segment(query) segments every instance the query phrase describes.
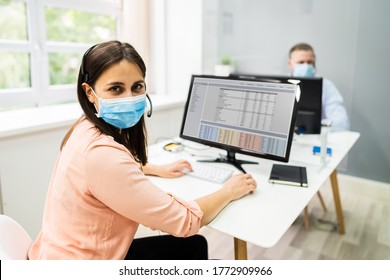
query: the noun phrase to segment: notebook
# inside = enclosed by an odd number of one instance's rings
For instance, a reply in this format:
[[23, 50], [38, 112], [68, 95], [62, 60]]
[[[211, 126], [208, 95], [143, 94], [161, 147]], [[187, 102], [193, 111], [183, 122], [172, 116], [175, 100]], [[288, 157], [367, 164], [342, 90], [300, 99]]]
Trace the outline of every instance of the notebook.
[[299, 166], [285, 165], [277, 164], [273, 164], [273, 166], [270, 175], [269, 182], [272, 183], [279, 184], [283, 184], [295, 186], [307, 187], [308, 185], [307, 178], [306, 167]]

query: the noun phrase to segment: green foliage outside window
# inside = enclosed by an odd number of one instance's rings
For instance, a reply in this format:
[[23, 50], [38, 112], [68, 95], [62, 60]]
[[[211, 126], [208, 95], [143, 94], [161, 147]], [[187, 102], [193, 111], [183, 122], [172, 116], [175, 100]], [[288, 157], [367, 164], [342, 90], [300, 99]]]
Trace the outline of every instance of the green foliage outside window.
[[77, 78], [82, 56], [78, 53], [49, 53], [49, 62], [50, 68], [49, 72], [50, 78], [50, 85], [72, 84], [76, 84]]
[[27, 34], [26, 11], [26, 7], [24, 3], [0, 0], [0, 39], [15, 40], [27, 40]]
[[95, 43], [112, 39], [116, 37], [116, 18], [112, 17], [73, 10], [68, 10], [53, 8], [46, 8], [45, 11], [47, 35], [47, 41], [68, 42], [74, 42]]
[[0, 50], [0, 89], [13, 88], [26, 88], [31, 87], [30, 73], [29, 68], [30, 70], [30, 61], [28, 53], [5, 52]]
[[[58, 44], [75, 43], [93, 44], [104, 41], [115, 39], [117, 30], [117, 21], [115, 17], [72, 10], [61, 9], [50, 7], [45, 7], [45, 15], [46, 39], [48, 43], [53, 42]], [[6, 50], [2, 52], [0, 48], [0, 89], [31, 87], [30, 56], [29, 52], [13, 52]], [[14, 2], [7, 0], [0, 0], [0, 45], [2, 39], [11, 42], [29, 42], [26, 3]], [[71, 49], [68, 51], [63, 51], [49, 53], [47, 58], [49, 69], [49, 77], [50, 85], [75, 84], [77, 80], [78, 70], [81, 62], [82, 52], [76, 53]], [[46, 75], [42, 72], [37, 75]]]

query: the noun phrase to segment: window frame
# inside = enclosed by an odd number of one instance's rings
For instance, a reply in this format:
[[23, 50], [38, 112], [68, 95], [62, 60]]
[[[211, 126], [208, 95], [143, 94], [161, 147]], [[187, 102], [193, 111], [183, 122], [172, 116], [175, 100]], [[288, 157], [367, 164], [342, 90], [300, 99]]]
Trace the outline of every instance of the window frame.
[[48, 56], [51, 52], [55, 53], [78, 52], [82, 53], [90, 47], [90, 44], [82, 43], [60, 42], [48, 42], [46, 34], [45, 11], [45, 7], [51, 7], [75, 10], [79, 11], [104, 15], [115, 16], [117, 20], [117, 28], [116, 33], [119, 40], [121, 35], [121, 24], [123, 16], [122, 0], [86, 0], [82, 1], [70, 0], [13, 0], [13, 2], [25, 3], [26, 7], [26, 13], [27, 31], [28, 37], [26, 41], [10, 40], [0, 39], [0, 51], [7, 51], [27, 53], [29, 55], [31, 88], [16, 88], [0, 89], [0, 110], [4, 110], [25, 107], [37, 107], [54, 104], [76, 101], [76, 84], [68, 85], [50, 85], [49, 76], [49, 65]]

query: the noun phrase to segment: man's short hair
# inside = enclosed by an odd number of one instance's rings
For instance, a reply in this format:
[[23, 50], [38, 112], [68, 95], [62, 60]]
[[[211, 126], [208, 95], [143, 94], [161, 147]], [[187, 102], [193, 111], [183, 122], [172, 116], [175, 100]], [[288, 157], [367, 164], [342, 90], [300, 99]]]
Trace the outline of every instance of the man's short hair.
[[313, 54], [315, 58], [314, 48], [313, 50], [312, 46], [306, 43], [299, 43], [295, 45], [290, 49], [289, 54], [290, 59], [291, 57], [291, 53], [297, 50], [310, 51], [313, 53]]

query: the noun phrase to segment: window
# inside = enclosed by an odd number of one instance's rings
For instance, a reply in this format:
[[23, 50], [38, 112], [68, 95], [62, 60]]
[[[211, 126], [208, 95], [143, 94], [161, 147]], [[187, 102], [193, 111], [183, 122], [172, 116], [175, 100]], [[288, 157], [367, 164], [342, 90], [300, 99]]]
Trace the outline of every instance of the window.
[[40, 106], [50, 104], [75, 101], [76, 97], [75, 85], [82, 56], [86, 49], [93, 44], [103, 41], [119, 38], [120, 30], [120, 22], [122, 10], [122, 0], [86, 0], [82, 1], [68, 0], [0, 0], [0, 111], [23, 107]]
[[197, 0], [71, 0], [0, 0], [0, 111], [77, 101], [76, 92], [76, 81], [82, 56], [87, 49], [95, 43], [116, 38], [122, 41], [127, 41], [135, 47], [145, 61], [148, 69], [146, 79], [148, 93], [160, 95], [164, 103], [169, 95], [175, 100], [185, 98], [191, 74], [201, 72], [201, 10], [202, 2]]

